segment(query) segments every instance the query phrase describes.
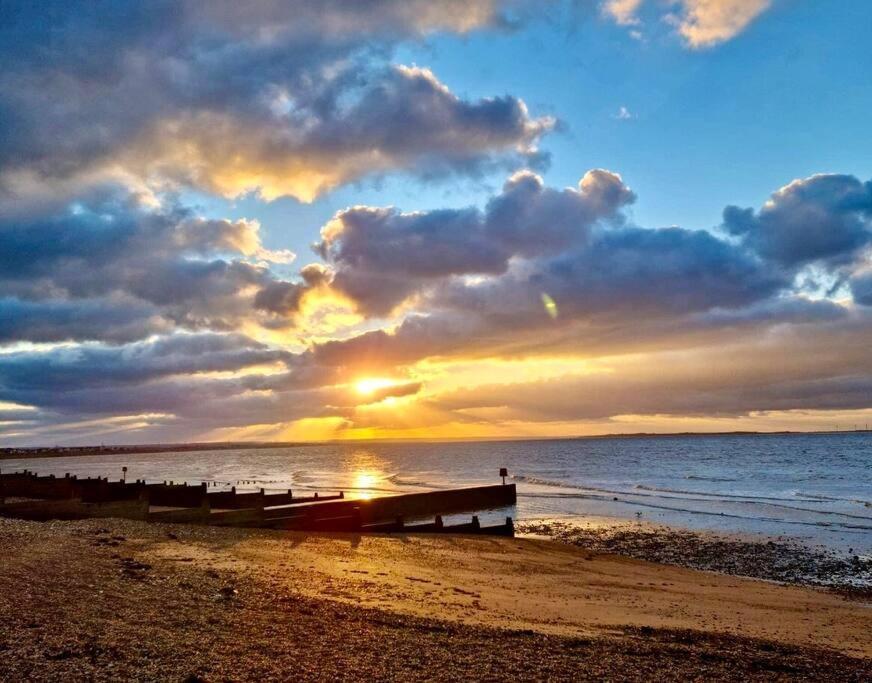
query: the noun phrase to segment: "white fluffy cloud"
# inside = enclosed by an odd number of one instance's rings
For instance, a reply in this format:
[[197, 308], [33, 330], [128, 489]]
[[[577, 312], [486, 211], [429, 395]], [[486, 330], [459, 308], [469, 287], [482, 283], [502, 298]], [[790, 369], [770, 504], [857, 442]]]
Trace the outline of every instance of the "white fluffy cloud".
[[690, 47], [705, 48], [730, 40], [741, 32], [772, 4], [772, 0], [681, 0], [682, 10], [677, 19], [678, 30]]
[[[661, 19], [673, 25], [688, 47], [696, 49], [707, 48], [727, 41], [735, 37], [747, 28], [756, 18], [770, 7], [773, 0], [673, 0], [663, 3], [648, 3], [665, 6], [666, 11], [661, 14]], [[643, 24], [638, 14], [647, 0], [606, 0], [601, 6], [604, 14], [620, 25], [637, 28]]]
[[637, 16], [638, 11], [644, 0], [605, 0], [602, 5], [602, 10], [604, 14], [611, 17], [618, 24], [624, 26], [633, 26], [638, 25], [640, 21]]

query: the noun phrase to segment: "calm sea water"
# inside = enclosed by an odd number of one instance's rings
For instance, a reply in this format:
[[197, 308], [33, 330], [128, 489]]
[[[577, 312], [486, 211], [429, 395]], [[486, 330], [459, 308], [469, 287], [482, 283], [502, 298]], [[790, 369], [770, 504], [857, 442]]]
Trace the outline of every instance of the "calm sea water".
[[685, 528], [782, 536], [860, 554], [872, 554], [872, 435], [865, 432], [827, 435], [720, 436], [420, 444], [336, 444], [269, 449], [167, 453], [144, 455], [109, 455], [2, 461], [0, 467], [7, 471], [26, 467], [41, 473], [121, 476], [121, 467], [127, 465], [129, 479], [215, 482], [223, 487], [287, 489], [303, 492], [345, 490], [349, 496], [365, 497], [498, 482], [499, 467], [507, 467], [520, 495], [516, 508], [486, 513], [484, 521], [509, 514], [522, 521], [556, 519], [584, 522], [593, 518], [635, 519]]

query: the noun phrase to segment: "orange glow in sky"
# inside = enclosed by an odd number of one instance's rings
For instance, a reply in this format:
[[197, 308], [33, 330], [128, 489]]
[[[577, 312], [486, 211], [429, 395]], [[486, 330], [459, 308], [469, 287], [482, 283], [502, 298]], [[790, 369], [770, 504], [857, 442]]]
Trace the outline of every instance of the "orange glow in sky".
[[379, 390], [397, 385], [400, 382], [387, 378], [362, 378], [355, 383], [355, 390], [360, 394], [365, 396], [370, 395]]

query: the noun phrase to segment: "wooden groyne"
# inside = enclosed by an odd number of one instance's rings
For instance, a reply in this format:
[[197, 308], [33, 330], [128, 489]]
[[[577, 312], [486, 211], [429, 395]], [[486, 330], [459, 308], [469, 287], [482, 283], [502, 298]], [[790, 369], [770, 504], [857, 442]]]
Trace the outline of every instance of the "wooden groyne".
[[[346, 499], [343, 492], [332, 495], [295, 496], [291, 490], [269, 493], [263, 489], [254, 492], [208, 491], [208, 484], [147, 483], [143, 481], [110, 481], [106, 478], [89, 478], [42, 476], [26, 471], [0, 474], [0, 515], [36, 520], [100, 517], [121, 517], [161, 522], [205, 524], [307, 531], [347, 531], [369, 533], [472, 533], [513, 535], [514, 528], [510, 518], [502, 525], [482, 527], [475, 516], [469, 524], [443, 525], [442, 515], [507, 507], [516, 504], [516, 485], [509, 484], [402, 494], [370, 499]], [[435, 521], [409, 524], [405, 521], [429, 519]]]
[[19, 497], [53, 500], [80, 498], [83, 502], [93, 503], [145, 499], [152, 505], [175, 507], [200, 507], [207, 499], [211, 508], [238, 509], [253, 507], [273, 507], [288, 504], [340, 499], [345, 496], [341, 493], [336, 495], [321, 496], [317, 493], [311, 496], [302, 497], [294, 496], [292, 490], [268, 494], [263, 488], [256, 492], [238, 493], [233, 486], [230, 491], [209, 492], [206, 482], [191, 487], [186, 483], [177, 484], [173, 482], [153, 483], [137, 480], [132, 482], [120, 481], [110, 481], [106, 478], [79, 478], [67, 474], [63, 477], [41, 476], [26, 470], [22, 472], [0, 474], [0, 496]]
[[439, 515], [505, 507], [516, 504], [516, 490], [514, 484], [509, 484], [403, 494], [377, 498], [314, 503], [306, 505], [283, 507], [265, 511], [264, 525], [275, 528], [294, 529], [314, 528], [337, 529], [359, 529], [386, 522], [394, 522], [398, 519], [409, 519], [431, 517]]

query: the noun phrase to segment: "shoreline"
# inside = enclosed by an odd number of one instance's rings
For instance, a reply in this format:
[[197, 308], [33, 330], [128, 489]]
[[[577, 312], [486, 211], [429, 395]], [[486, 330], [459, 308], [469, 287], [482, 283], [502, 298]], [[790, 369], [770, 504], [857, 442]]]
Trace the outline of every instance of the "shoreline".
[[594, 552], [615, 554], [656, 563], [792, 585], [820, 587], [835, 591], [847, 597], [872, 603], [872, 555], [859, 555], [860, 549], [851, 549], [854, 553], [839, 553], [832, 549], [814, 548], [789, 537], [773, 538], [751, 534], [728, 534], [616, 519], [583, 524], [562, 519], [520, 522], [516, 524], [517, 535], [544, 538]]
[[0, 612], [10, 617], [0, 621], [0, 678], [69, 679], [283, 680], [290, 676], [303, 680], [376, 678], [386, 680], [513, 678], [568, 680], [612, 678], [618, 680], [769, 680], [773, 679], [862, 681], [872, 676], [872, 608], [819, 589], [779, 585], [599, 553], [545, 539], [311, 534], [147, 523], [110, 519], [84, 521], [43, 523], [0, 520], [4, 562], [0, 571]]

